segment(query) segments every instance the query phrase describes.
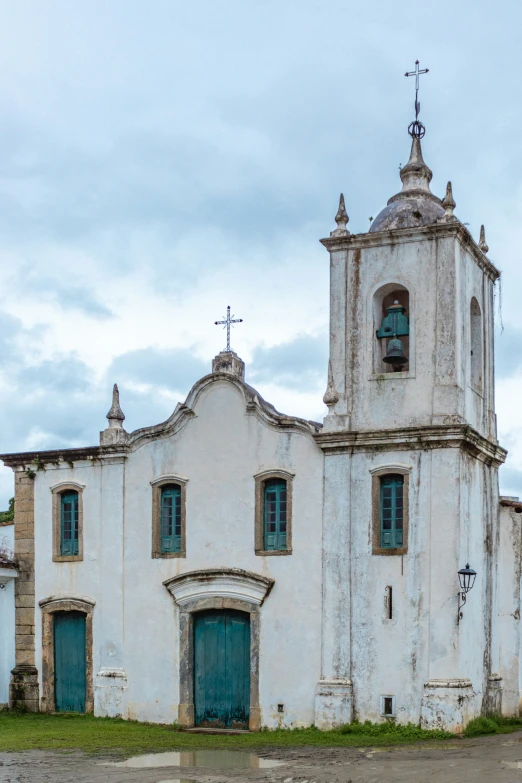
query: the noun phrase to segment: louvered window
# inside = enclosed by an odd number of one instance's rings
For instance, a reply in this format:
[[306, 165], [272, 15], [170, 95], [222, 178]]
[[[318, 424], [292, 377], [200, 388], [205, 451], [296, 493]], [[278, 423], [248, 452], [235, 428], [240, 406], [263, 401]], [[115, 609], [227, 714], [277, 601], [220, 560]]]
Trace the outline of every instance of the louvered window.
[[166, 485], [161, 488], [161, 552], [165, 553], [181, 551], [181, 488], [177, 485]]
[[396, 474], [391, 474], [380, 477], [380, 536], [382, 548], [398, 548], [403, 546], [403, 531], [404, 511], [403, 507], [404, 489], [404, 476]]
[[74, 491], [68, 491], [61, 494], [61, 522], [60, 555], [77, 555], [79, 551], [79, 512], [78, 493]]
[[264, 487], [264, 550], [269, 551], [286, 550], [287, 546], [287, 485], [285, 480], [266, 480]]

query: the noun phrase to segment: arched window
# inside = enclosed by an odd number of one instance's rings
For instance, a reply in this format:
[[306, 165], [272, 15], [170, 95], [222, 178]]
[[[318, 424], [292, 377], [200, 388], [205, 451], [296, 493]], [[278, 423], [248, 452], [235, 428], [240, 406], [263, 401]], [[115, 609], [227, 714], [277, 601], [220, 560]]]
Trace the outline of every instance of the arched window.
[[471, 354], [471, 385], [480, 392], [482, 389], [483, 360], [482, 351], [482, 318], [480, 306], [476, 298], [473, 297], [470, 304], [470, 332]]
[[404, 476], [399, 474], [388, 474], [380, 477], [380, 544], [381, 548], [402, 548], [404, 537], [403, 533], [404, 513]]
[[60, 554], [63, 556], [74, 556], [79, 554], [79, 496], [77, 491], [68, 490], [61, 493], [60, 498]]
[[[410, 368], [410, 333], [411, 329], [410, 314], [410, 298], [408, 290], [402, 285], [397, 283], [391, 283], [383, 286], [375, 292], [373, 300], [374, 331], [373, 372], [377, 374], [388, 373], [400, 371], [407, 372]], [[393, 347], [395, 354], [400, 350], [406, 359], [400, 363], [392, 363], [385, 360]], [[392, 342], [392, 340], [399, 340], [401, 345]]]
[[180, 552], [181, 550], [182, 521], [181, 516], [181, 486], [174, 484], [168, 484], [161, 487], [161, 553]]
[[274, 479], [265, 481], [264, 488], [264, 551], [282, 550], [286, 550], [287, 546], [287, 482], [282, 479]]

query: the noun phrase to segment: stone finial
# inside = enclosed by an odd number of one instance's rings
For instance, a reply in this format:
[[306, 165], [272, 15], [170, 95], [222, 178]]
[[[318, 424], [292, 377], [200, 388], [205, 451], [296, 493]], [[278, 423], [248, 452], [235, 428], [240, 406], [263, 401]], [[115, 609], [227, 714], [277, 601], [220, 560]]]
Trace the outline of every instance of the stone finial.
[[402, 192], [414, 191], [432, 196], [429, 186], [433, 175], [431, 170], [427, 165], [423, 159], [421, 143], [419, 138], [416, 137], [412, 139], [412, 144], [408, 163], [400, 169], [400, 177], [403, 184]]
[[323, 401], [325, 405], [327, 405], [329, 409], [335, 405], [338, 401], [339, 397], [334, 384], [332, 368], [331, 361], [329, 361], [328, 374], [328, 381], [327, 388], [323, 397]]
[[106, 416], [109, 422], [108, 428], [100, 433], [100, 445], [116, 445], [125, 443], [128, 437], [128, 434], [123, 427], [123, 423], [125, 416], [120, 406], [119, 397], [119, 392], [117, 384], [113, 385], [112, 405]]
[[452, 191], [452, 185], [450, 180], [447, 184], [446, 193], [445, 197], [442, 202], [442, 206], [444, 207], [445, 211], [444, 215], [439, 222], [453, 222], [457, 220], [453, 213], [456, 206], [453, 196]]
[[121, 409], [119, 399], [119, 392], [117, 384], [114, 384], [113, 389], [112, 404], [111, 408], [105, 417], [109, 420], [109, 427], [116, 428], [122, 428], [125, 417]]
[[480, 249], [485, 253], [487, 253], [489, 249], [489, 247], [487, 244], [485, 236], [485, 230], [484, 225], [481, 225], [480, 232], [479, 242], [478, 244]]
[[337, 236], [347, 236], [351, 233], [347, 230], [347, 226], [349, 219], [345, 206], [345, 202], [343, 192], [340, 195], [339, 205], [337, 213], [335, 217], [335, 221], [337, 225], [336, 229], [330, 233], [330, 236], [336, 237]]

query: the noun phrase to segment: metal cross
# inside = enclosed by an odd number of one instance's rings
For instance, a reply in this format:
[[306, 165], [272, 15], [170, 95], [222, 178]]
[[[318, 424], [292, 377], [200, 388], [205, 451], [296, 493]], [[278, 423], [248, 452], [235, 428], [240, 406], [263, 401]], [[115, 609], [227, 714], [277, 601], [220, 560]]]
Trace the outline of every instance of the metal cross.
[[407, 77], [412, 76], [416, 76], [415, 83], [415, 87], [416, 93], [415, 102], [416, 120], [418, 120], [418, 116], [420, 111], [420, 104], [418, 100], [419, 82], [419, 75], [425, 74], [429, 72], [429, 69], [419, 69], [419, 63], [418, 59], [415, 63], [415, 70], [411, 72], [406, 72], [405, 75]]
[[241, 323], [244, 319], [235, 319], [233, 315], [232, 317], [230, 311], [231, 310], [230, 306], [227, 306], [227, 312], [226, 319], [224, 316], [224, 320], [218, 321], [215, 322], [215, 325], [224, 325], [227, 331], [227, 343], [226, 350], [229, 351], [231, 350], [230, 345], [230, 330], [232, 324]]

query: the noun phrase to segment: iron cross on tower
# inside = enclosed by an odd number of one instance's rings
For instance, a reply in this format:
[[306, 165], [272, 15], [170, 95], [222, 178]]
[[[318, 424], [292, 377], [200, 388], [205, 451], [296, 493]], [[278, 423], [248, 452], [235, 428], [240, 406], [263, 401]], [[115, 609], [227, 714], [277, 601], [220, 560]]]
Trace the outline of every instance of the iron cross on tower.
[[414, 122], [410, 124], [408, 129], [409, 133], [412, 137], [422, 138], [425, 134], [425, 127], [419, 122], [418, 118], [420, 110], [420, 104], [418, 99], [419, 85], [420, 87], [419, 79], [420, 75], [428, 73], [430, 69], [420, 69], [418, 59], [415, 63], [415, 70], [411, 72], [406, 72], [405, 77], [415, 76], [415, 108], [416, 118]]
[[230, 330], [232, 324], [241, 323], [244, 319], [235, 319], [231, 314], [230, 310], [231, 310], [230, 306], [227, 306], [227, 314], [225, 319], [217, 322], [216, 320], [215, 325], [224, 325], [227, 331], [227, 343], [226, 350], [228, 353], [231, 349], [230, 344]]

